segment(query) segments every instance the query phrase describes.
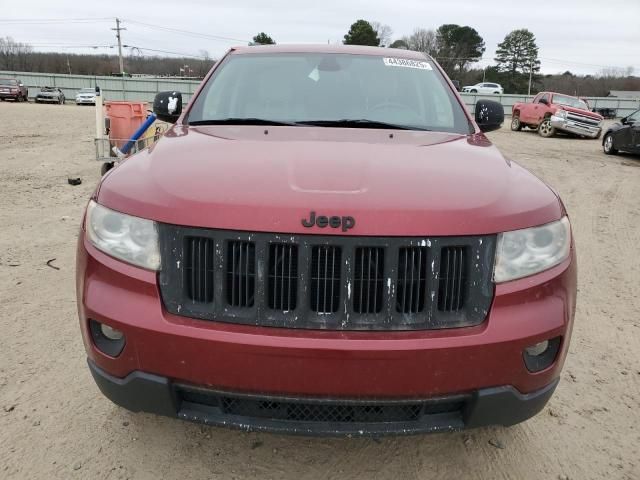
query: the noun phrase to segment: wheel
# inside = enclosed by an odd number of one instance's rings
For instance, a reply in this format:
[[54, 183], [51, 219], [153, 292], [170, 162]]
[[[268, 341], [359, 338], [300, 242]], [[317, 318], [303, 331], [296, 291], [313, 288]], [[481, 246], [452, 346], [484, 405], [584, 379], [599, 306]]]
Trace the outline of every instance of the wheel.
[[471, 92], [469, 93], [477, 93], [477, 89], [473, 89], [469, 91]]
[[101, 175], [104, 175], [115, 166], [113, 162], [104, 162], [101, 166]]
[[603, 150], [605, 154], [609, 155], [616, 154], [618, 151], [614, 147], [613, 137], [611, 134], [607, 134], [604, 139], [603, 146]]
[[511, 130], [514, 131], [519, 131], [522, 129], [522, 125], [519, 118], [519, 115], [514, 115], [512, 118], [511, 126]]
[[58, 101], [59, 105], [63, 105], [64, 103], [64, 99], [61, 97], [59, 97]]
[[543, 137], [547, 138], [552, 137], [555, 133], [555, 128], [551, 126], [550, 120], [549, 118], [545, 118], [538, 128], [538, 133]]
[[28, 96], [26, 93], [23, 98], [24, 101], [28, 103]]
[[496, 95], [500, 95], [500, 92], [498, 91], [492, 92]]

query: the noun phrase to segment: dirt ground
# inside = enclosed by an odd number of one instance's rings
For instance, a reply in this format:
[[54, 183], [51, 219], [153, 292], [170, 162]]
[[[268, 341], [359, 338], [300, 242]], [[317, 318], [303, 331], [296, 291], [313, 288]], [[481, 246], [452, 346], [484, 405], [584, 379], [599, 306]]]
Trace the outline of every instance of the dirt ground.
[[[113, 405], [100, 394], [88, 371], [76, 317], [74, 285], [75, 244], [82, 211], [99, 178], [99, 165], [93, 160], [93, 107], [0, 103], [0, 478], [117, 479], [195, 478], [326, 479], [425, 479], [429, 478], [520, 479], [640, 479], [640, 158], [629, 156], [605, 157], [598, 141], [563, 138], [543, 139], [533, 132], [513, 133], [507, 128], [489, 135], [506, 155], [528, 167], [560, 192], [572, 217], [579, 256], [579, 298], [572, 345], [559, 388], [548, 406], [535, 419], [511, 428], [492, 428], [416, 437], [372, 439], [318, 439], [247, 433], [201, 426], [145, 414], [132, 414]], [[81, 186], [69, 186], [68, 176], [82, 177]]]

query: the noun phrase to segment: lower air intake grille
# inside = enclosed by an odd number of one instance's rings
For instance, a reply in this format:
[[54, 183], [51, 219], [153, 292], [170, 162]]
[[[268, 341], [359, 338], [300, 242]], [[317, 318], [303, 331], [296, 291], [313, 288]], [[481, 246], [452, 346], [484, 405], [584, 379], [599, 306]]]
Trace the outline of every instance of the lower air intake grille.
[[310, 307], [312, 311], [320, 313], [332, 313], [338, 310], [340, 299], [340, 291], [341, 251], [339, 247], [327, 246], [313, 246], [311, 254], [311, 282]]
[[255, 289], [255, 245], [250, 242], [239, 242], [233, 241], [228, 243], [227, 256], [227, 274], [226, 291], [227, 303], [232, 306], [239, 307], [250, 307], [254, 305]]
[[452, 246], [441, 249], [439, 283], [438, 306], [438, 311], [449, 312], [459, 311], [464, 306], [466, 283], [466, 251], [465, 247], [456, 247]]
[[213, 239], [197, 237], [185, 237], [185, 285], [186, 295], [189, 300], [196, 302], [209, 303], [213, 302], [214, 294], [214, 244]]
[[421, 404], [416, 404], [393, 406], [371, 405], [335, 405], [273, 401], [261, 401], [222, 397], [222, 410], [228, 414], [241, 416], [307, 422], [339, 422], [343, 423], [366, 422], [415, 421], [421, 413]]
[[271, 244], [269, 250], [269, 273], [267, 299], [269, 309], [286, 311], [295, 310], [297, 303], [298, 269], [298, 251], [296, 245], [288, 244]]
[[420, 421], [424, 416], [460, 413], [468, 400], [467, 396], [462, 395], [444, 399], [405, 401], [344, 401], [317, 399], [284, 399], [276, 397], [234, 396], [221, 392], [201, 390], [194, 390], [186, 386], [181, 386], [176, 389], [183, 408], [195, 411], [200, 407], [202, 412], [207, 412], [211, 408], [223, 415], [247, 418], [312, 423], [369, 423], [410, 422]]
[[397, 294], [396, 308], [398, 312], [405, 313], [417, 313], [423, 311], [425, 306], [427, 263], [427, 247], [411, 247], [399, 249], [398, 273]]

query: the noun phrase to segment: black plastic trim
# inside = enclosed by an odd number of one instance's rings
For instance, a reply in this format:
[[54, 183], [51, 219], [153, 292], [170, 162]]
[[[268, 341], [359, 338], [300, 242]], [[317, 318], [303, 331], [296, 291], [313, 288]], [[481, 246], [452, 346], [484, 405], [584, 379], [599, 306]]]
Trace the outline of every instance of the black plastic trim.
[[[448, 237], [376, 237], [276, 234], [198, 228], [159, 224], [162, 271], [157, 275], [164, 308], [171, 314], [204, 320], [239, 324], [302, 329], [368, 331], [423, 330], [477, 326], [485, 320], [494, 295], [494, 285], [492, 278], [496, 239], [496, 235]], [[225, 295], [226, 251], [227, 242], [252, 242], [255, 246], [255, 301], [249, 306], [230, 305]], [[270, 254], [273, 244], [282, 245], [295, 245], [297, 249], [296, 306], [289, 310], [269, 308], [270, 292], [268, 287]], [[197, 302], [185, 295], [188, 277], [185, 270], [189, 264], [184, 247], [184, 238], [199, 238], [209, 239], [214, 243], [213, 286], [213, 302]], [[375, 311], [358, 312], [354, 301], [356, 253], [361, 247], [382, 249], [384, 260], [381, 305], [376, 305]], [[312, 301], [312, 252], [319, 247], [334, 247], [340, 249], [341, 261], [339, 272], [340, 280], [334, 284], [336, 301], [327, 301], [319, 311]], [[465, 282], [459, 285], [461, 302], [446, 312], [438, 309], [441, 250], [449, 247], [463, 247], [468, 260], [465, 272]], [[426, 278], [420, 283], [422, 304], [408, 312], [398, 311], [398, 294], [403, 272], [399, 265], [401, 249], [424, 249], [426, 272]], [[415, 300], [416, 294], [406, 300]]]
[[[113, 402], [134, 412], [142, 411], [210, 425], [229, 427], [241, 430], [319, 436], [361, 436], [406, 435], [458, 430], [491, 425], [509, 426], [524, 421], [541, 411], [557, 387], [559, 378], [540, 390], [524, 395], [511, 386], [504, 386], [482, 389], [464, 394], [456, 394], [428, 399], [418, 399], [414, 398], [393, 400], [288, 397], [234, 393], [175, 384], [164, 377], [136, 371], [121, 379], [110, 375], [88, 360], [89, 368], [102, 393]], [[178, 393], [181, 389], [206, 393], [213, 396], [224, 395], [239, 398], [252, 398], [267, 401], [284, 401], [327, 404], [363, 405], [370, 404], [399, 405], [418, 402], [427, 405], [448, 402], [464, 402], [464, 407], [458, 411], [422, 415], [419, 420], [403, 422], [346, 423], [340, 422], [304, 422], [259, 418], [225, 414], [215, 403], [207, 404], [182, 401]]]

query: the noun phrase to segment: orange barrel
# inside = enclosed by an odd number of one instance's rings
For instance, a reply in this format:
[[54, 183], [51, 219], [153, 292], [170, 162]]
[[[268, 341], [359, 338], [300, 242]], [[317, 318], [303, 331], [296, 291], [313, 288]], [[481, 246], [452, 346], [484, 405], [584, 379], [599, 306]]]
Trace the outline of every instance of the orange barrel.
[[105, 103], [105, 113], [107, 118], [109, 118], [110, 125], [109, 136], [111, 143], [119, 148], [123, 147], [127, 141], [146, 119], [147, 115], [147, 102], [110, 101]]

